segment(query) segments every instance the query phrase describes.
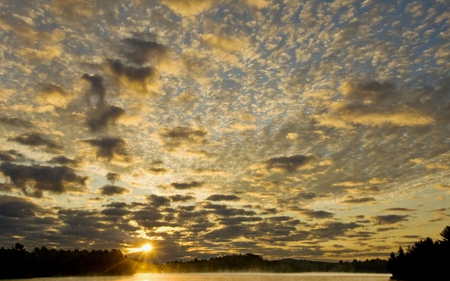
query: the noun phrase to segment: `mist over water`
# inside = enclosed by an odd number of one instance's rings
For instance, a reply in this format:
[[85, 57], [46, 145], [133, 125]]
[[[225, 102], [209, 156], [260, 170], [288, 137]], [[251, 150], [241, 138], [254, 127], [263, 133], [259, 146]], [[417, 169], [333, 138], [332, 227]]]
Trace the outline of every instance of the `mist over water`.
[[261, 273], [241, 273], [237, 274], [229, 273], [216, 273], [214, 274], [138, 274], [133, 276], [119, 277], [72, 277], [50, 278], [22, 279], [15, 279], [15, 281], [35, 280], [42, 281], [73, 281], [77, 280], [86, 281], [275, 281], [279, 280], [286, 281], [389, 281], [390, 274], [362, 274], [340, 273], [301, 273], [283, 274]]

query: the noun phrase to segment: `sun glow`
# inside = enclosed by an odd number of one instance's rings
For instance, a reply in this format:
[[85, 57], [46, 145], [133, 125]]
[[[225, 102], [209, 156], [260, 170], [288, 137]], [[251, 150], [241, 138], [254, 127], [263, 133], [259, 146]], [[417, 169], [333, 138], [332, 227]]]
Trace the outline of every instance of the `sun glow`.
[[139, 249], [143, 252], [149, 252], [153, 250], [153, 246], [150, 244], [146, 244], [144, 245]]

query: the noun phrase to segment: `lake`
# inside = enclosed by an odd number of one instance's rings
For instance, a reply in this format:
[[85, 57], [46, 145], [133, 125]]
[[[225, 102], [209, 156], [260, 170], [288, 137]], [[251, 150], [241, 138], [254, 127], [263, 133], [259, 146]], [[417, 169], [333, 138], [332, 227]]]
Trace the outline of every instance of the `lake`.
[[279, 280], [288, 281], [389, 281], [390, 274], [385, 274], [333, 273], [294, 273], [290, 274], [256, 273], [241, 273], [237, 274], [223, 273], [207, 273], [203, 274], [138, 274], [133, 276], [111, 277], [69, 277], [47, 278], [23, 279], [15, 279], [14, 281], [34, 280], [39, 281], [73, 281], [77, 280], [84, 281], [254, 281], [275, 281]]

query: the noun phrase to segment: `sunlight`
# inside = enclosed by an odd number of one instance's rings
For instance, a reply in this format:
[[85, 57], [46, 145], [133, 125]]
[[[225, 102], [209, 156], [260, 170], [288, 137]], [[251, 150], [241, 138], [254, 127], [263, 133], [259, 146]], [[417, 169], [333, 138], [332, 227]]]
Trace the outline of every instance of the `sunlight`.
[[146, 244], [144, 245], [139, 249], [144, 252], [148, 252], [152, 251], [153, 247], [151, 244]]

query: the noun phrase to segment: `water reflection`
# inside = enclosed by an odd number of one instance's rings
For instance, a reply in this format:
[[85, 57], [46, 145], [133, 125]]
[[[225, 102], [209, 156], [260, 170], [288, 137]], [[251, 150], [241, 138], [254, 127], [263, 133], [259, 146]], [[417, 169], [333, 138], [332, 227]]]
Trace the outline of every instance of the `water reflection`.
[[242, 273], [238, 274], [220, 273], [212, 273], [210, 274], [138, 274], [133, 276], [119, 277], [69, 277], [47, 278], [25, 279], [16, 279], [13, 281], [73, 281], [77, 280], [84, 281], [247, 281], [251, 280], [260, 281], [276, 281], [280, 280], [287, 281], [389, 281], [390, 274], [362, 274], [340, 273], [303, 273], [281, 274], [273, 274], [269, 273], [265, 274], [257, 273]]

